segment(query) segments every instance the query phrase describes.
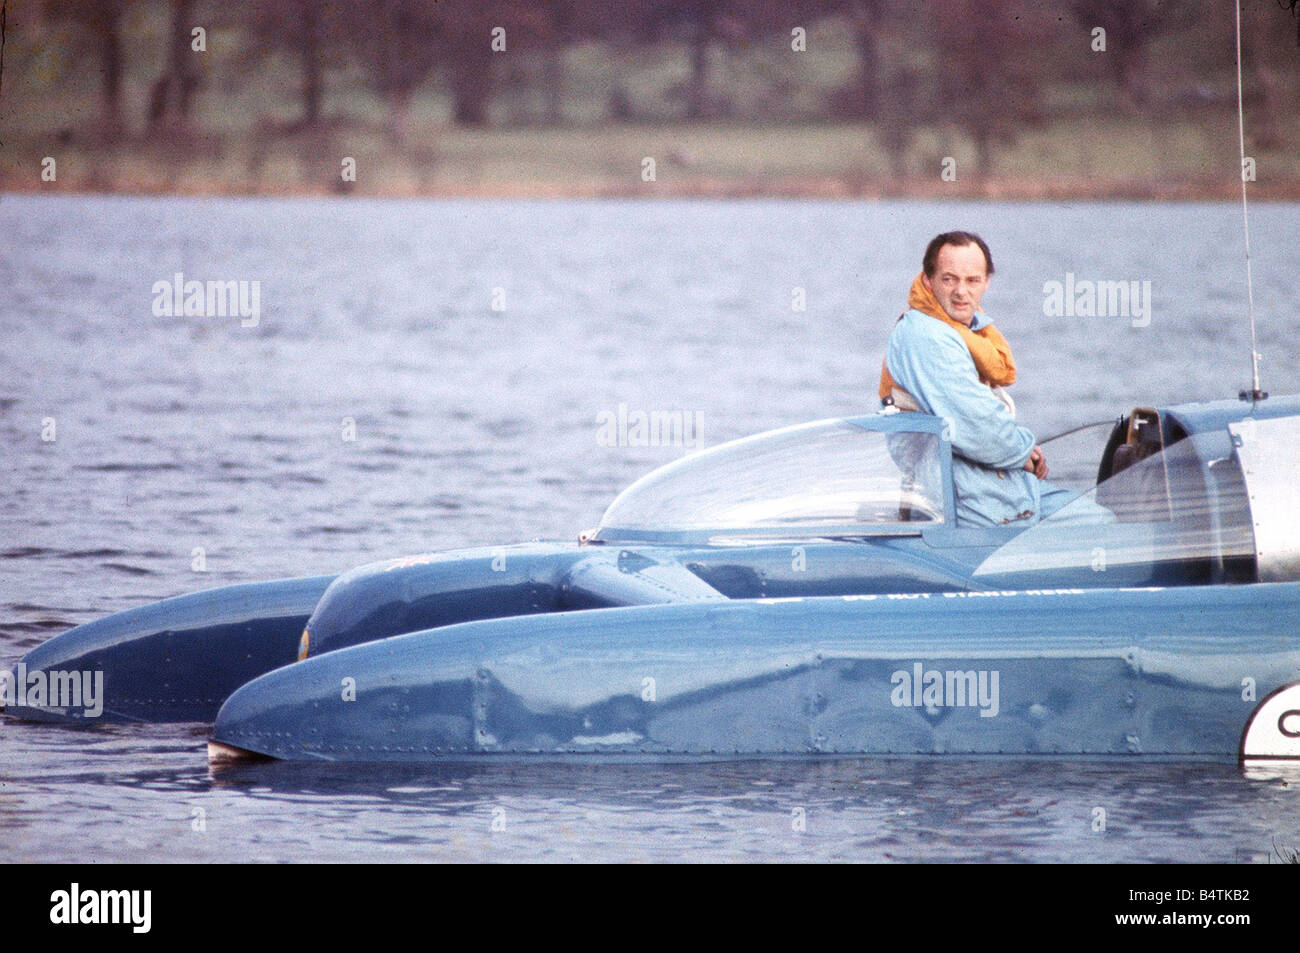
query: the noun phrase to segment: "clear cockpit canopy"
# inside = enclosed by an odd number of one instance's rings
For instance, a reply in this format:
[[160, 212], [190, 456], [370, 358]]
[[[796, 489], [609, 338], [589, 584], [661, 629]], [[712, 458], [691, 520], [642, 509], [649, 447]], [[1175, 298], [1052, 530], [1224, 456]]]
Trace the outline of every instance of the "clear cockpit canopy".
[[1010, 578], [1022, 573], [1083, 571], [1085, 575], [1113, 573], [1122, 569], [1157, 572], [1148, 581], [1248, 580], [1253, 574], [1255, 548], [1248, 491], [1237, 458], [1226, 445], [1224, 433], [1188, 437], [1160, 451], [1124, 466], [1103, 482], [1002, 546], [976, 569], [975, 579]]
[[614, 500], [591, 538], [596, 541], [662, 540], [688, 542], [754, 538], [790, 538], [915, 533], [923, 526], [943, 523], [945, 510], [939, 433], [870, 429], [859, 420], [826, 420], [789, 427], [725, 443], [670, 463], [636, 482]]

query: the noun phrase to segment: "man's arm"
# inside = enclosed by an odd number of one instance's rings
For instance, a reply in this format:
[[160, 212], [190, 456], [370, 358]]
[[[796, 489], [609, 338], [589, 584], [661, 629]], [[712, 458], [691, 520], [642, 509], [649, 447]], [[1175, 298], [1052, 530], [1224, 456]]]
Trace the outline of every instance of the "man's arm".
[[[918, 340], [907, 334], [892, 334], [887, 355], [887, 365], [894, 379], [932, 413], [949, 422], [954, 452], [967, 459], [997, 469], [1019, 469], [1029, 460], [1035, 446], [1035, 436], [1026, 428], [1017, 425], [1005, 405], [978, 378], [970, 351], [957, 333], [936, 322], [935, 329]], [[928, 333], [933, 329], [920, 324]]]

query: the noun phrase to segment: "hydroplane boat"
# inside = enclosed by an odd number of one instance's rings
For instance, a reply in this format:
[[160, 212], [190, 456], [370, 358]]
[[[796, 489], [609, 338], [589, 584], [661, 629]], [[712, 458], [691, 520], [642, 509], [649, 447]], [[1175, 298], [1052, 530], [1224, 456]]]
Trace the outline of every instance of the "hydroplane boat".
[[[1043, 442], [1053, 481], [1078, 497], [1047, 518], [971, 527], [957, 520], [952, 449], [942, 420], [919, 412], [889, 412], [796, 425], [721, 444], [674, 461], [632, 484], [578, 540], [429, 553], [364, 565], [341, 574], [237, 585], [171, 598], [78, 626], [29, 652], [0, 687], [11, 717], [86, 724], [91, 719], [210, 722], [213, 757], [259, 756], [308, 761], [454, 761], [508, 758], [653, 760], [886, 755], [980, 755], [1179, 759], [1300, 759], [1300, 396], [1135, 409]], [[103, 677], [97, 712], [76, 698], [70, 673]]]

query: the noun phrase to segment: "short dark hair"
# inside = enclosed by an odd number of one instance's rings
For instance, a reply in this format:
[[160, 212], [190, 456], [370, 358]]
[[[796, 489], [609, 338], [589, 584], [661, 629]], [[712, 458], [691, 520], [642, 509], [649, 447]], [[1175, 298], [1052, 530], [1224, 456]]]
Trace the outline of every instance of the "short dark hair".
[[951, 231], [936, 236], [929, 243], [925, 251], [923, 259], [923, 271], [927, 277], [933, 277], [936, 266], [937, 256], [941, 248], [946, 245], [963, 246], [974, 244], [978, 246], [983, 253], [986, 263], [986, 273], [991, 276], [994, 272], [994, 267], [989, 248], [986, 242], [977, 234], [964, 231]]

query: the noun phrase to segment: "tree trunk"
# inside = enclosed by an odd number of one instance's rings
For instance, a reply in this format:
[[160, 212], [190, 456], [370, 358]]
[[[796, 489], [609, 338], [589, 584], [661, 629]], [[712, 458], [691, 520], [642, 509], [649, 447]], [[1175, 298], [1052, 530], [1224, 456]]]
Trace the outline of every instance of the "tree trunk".
[[854, 40], [859, 60], [857, 79], [858, 90], [857, 103], [863, 117], [876, 117], [880, 106], [880, 83], [881, 61], [877, 39], [879, 28], [878, 4], [873, 0], [859, 0], [853, 5], [852, 14], [854, 29]]
[[490, 71], [492, 64], [489, 57], [470, 55], [466, 52], [460, 55], [452, 65], [451, 83], [454, 100], [455, 121], [461, 125], [480, 126], [485, 124], [492, 85]]
[[1266, 59], [1268, 40], [1266, 33], [1267, 26], [1257, 9], [1243, 10], [1243, 67], [1250, 63], [1258, 85], [1260, 94], [1257, 131], [1255, 137], [1256, 145], [1262, 149], [1276, 148], [1282, 143], [1278, 125], [1276, 105], [1277, 99], [1277, 83]]
[[395, 146], [402, 147], [406, 145], [410, 102], [412, 98], [413, 90], [409, 88], [394, 88], [389, 95], [390, 121], [390, 136]]
[[982, 180], [990, 179], [993, 173], [992, 162], [992, 136], [981, 128], [974, 134], [977, 162], [976, 177]]
[[299, 52], [302, 75], [302, 125], [309, 127], [316, 125], [320, 118], [323, 95], [323, 84], [320, 54], [319, 19], [309, 0], [300, 4], [301, 23]]
[[1116, 54], [1119, 58], [1118, 62], [1121, 70], [1121, 88], [1125, 105], [1131, 112], [1140, 112], [1146, 106], [1148, 99], [1145, 78], [1145, 51], [1140, 47], [1135, 47], [1130, 51]]
[[545, 119], [554, 126], [563, 122], [563, 109], [564, 65], [563, 61], [564, 45], [558, 44], [548, 51], [543, 66], [543, 81], [545, 88]]
[[164, 72], [154, 84], [151, 91], [149, 111], [150, 126], [172, 119], [182, 126], [188, 125], [190, 106], [198, 81], [191, 57], [196, 54], [190, 49], [193, 0], [171, 0], [171, 18], [168, 45], [168, 61]]
[[108, 12], [101, 35], [101, 86], [103, 119], [109, 138], [116, 138], [122, 132], [122, 93], [123, 57], [118, 16]]
[[701, 119], [705, 113], [705, 103], [707, 92], [707, 57], [711, 36], [712, 17], [706, 4], [702, 2], [696, 6], [696, 20], [691, 49], [691, 77], [689, 83], [687, 111], [687, 118], [692, 120]]
[[1281, 136], [1279, 130], [1275, 105], [1277, 96], [1276, 81], [1270, 69], [1261, 62], [1256, 66], [1255, 70], [1261, 93], [1258, 133], [1255, 138], [1259, 148], [1272, 149], [1281, 145]]

